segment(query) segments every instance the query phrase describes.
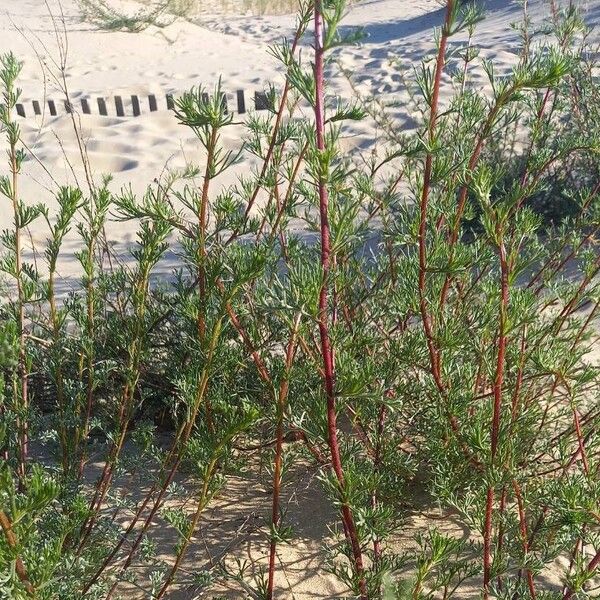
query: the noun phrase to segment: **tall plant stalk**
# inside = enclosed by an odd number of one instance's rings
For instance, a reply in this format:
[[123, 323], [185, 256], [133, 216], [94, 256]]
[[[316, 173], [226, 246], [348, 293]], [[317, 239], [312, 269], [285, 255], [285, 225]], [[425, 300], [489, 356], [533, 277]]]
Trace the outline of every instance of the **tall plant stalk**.
[[445, 19], [441, 34], [436, 60], [431, 95], [428, 129], [428, 140], [429, 150], [426, 156], [420, 205], [420, 214], [418, 240], [419, 250], [419, 271], [418, 282], [420, 311], [431, 363], [432, 374], [439, 390], [443, 392], [444, 388], [441, 371], [440, 354], [435, 344], [432, 320], [427, 304], [426, 291], [427, 261], [427, 236], [429, 195], [431, 190], [433, 163], [434, 159], [433, 151], [436, 141], [436, 123], [438, 116], [438, 108], [441, 79], [445, 63], [446, 49], [454, 12], [454, 0], [448, 0], [446, 7]]
[[282, 477], [283, 461], [284, 423], [286, 405], [290, 382], [290, 371], [291, 371], [297, 344], [296, 340], [300, 325], [301, 315], [297, 315], [294, 321], [290, 337], [285, 354], [284, 372], [277, 395], [276, 418], [276, 439], [272, 491], [271, 530], [271, 539], [269, 551], [269, 561], [266, 600], [272, 600], [273, 596], [275, 573], [275, 566], [277, 547], [278, 530], [280, 523], [280, 497]]
[[116, 433], [95, 488], [95, 492], [89, 508], [90, 513], [81, 529], [81, 538], [79, 544], [79, 552], [83, 549], [92, 532], [113, 479], [115, 467], [124, 445], [133, 413], [136, 394], [142, 366], [142, 360], [146, 347], [146, 317], [151, 271], [166, 249], [164, 241], [171, 229], [164, 222], [151, 225], [143, 224], [140, 232], [139, 249], [137, 253], [138, 264], [133, 277], [131, 338], [127, 339], [126, 351], [127, 357], [125, 372], [126, 376], [119, 397], [118, 415], [116, 421]]
[[85, 303], [85, 322], [83, 327], [86, 335], [87, 342], [82, 349], [79, 365], [79, 377], [83, 384], [85, 392], [83, 401], [78, 402], [77, 413], [79, 423], [75, 434], [75, 451], [79, 458], [79, 464], [77, 476], [79, 482], [83, 476], [87, 457], [87, 444], [93, 410], [94, 394], [96, 384], [95, 365], [97, 282], [98, 266], [96, 257], [99, 239], [104, 227], [105, 220], [111, 199], [106, 186], [90, 194], [87, 204], [83, 210], [84, 219], [79, 231], [86, 247], [80, 258], [84, 273]]
[[19, 398], [19, 405], [16, 409], [18, 417], [17, 425], [19, 442], [18, 473], [21, 483], [25, 480], [28, 451], [28, 428], [29, 402], [28, 383], [29, 379], [26, 338], [26, 297], [23, 264], [23, 231], [34, 217], [21, 202], [19, 195], [19, 176], [24, 155], [19, 148], [20, 136], [20, 127], [14, 119], [14, 111], [21, 92], [15, 87], [22, 65], [12, 53], [1, 57], [0, 78], [3, 84], [3, 100], [0, 106], [0, 122], [6, 135], [8, 150], [8, 158], [10, 177], [3, 178], [1, 189], [2, 194], [7, 197], [10, 203], [14, 228], [10, 246], [14, 260], [11, 270], [16, 289], [16, 300], [14, 304], [18, 335], [18, 355], [16, 392]]
[[319, 328], [324, 376], [324, 385], [327, 402], [327, 435], [333, 470], [337, 479], [341, 500], [341, 509], [344, 528], [351, 549], [353, 565], [359, 588], [361, 600], [368, 600], [368, 594], [365, 576], [362, 550], [353, 513], [346, 494], [345, 481], [337, 430], [334, 353], [330, 337], [330, 313], [329, 300], [331, 285], [331, 235], [329, 221], [329, 198], [327, 184], [327, 173], [325, 169], [326, 136], [325, 123], [325, 87], [324, 70], [325, 58], [323, 5], [322, 0], [316, 0], [314, 11], [314, 38], [315, 56], [314, 71], [315, 93], [315, 127], [317, 151], [323, 159], [319, 166], [317, 186], [318, 186], [321, 254], [321, 281], [318, 306], [319, 310]]
[[[18, 577], [30, 597], [35, 598], [36, 596], [36, 592], [35, 588], [31, 582], [25, 566], [21, 557], [17, 554], [14, 559], [15, 563], [15, 570]], [[12, 529], [12, 524], [9, 518], [4, 511], [0, 509], [0, 526], [7, 541], [8, 545], [12, 551], [16, 551], [18, 547], [18, 541]]]
[[[507, 344], [507, 315], [509, 299], [509, 268], [507, 255], [503, 237], [504, 233], [500, 223], [497, 232], [499, 246], [498, 250], [501, 270], [498, 336], [496, 366], [493, 390], [493, 413], [491, 431], [491, 449], [490, 468], [494, 469], [500, 441], [500, 432], [504, 378], [505, 360]], [[484, 535], [484, 598], [488, 599], [490, 590], [492, 562], [491, 552], [493, 529], [492, 519], [494, 506], [495, 492], [494, 486], [490, 484], [487, 491], [486, 500]]]

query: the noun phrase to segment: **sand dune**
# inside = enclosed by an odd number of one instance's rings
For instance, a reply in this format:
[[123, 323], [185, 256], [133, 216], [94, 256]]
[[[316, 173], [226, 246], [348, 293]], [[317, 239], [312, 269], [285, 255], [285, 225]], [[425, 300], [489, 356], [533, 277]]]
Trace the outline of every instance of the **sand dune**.
[[[247, 99], [268, 84], [282, 84], [281, 68], [266, 50], [267, 45], [293, 33], [294, 15], [253, 17], [201, 15], [194, 23], [179, 19], [164, 28], [151, 27], [141, 33], [105, 32], [82, 20], [76, 0], [3, 0], [0, 12], [0, 52], [12, 50], [25, 63], [20, 83], [27, 118], [21, 120], [23, 136], [31, 155], [24, 168], [22, 193], [24, 200], [44, 200], [52, 206], [50, 191], [57, 183], [81, 183], [84, 178], [72, 121], [64, 109], [64, 95], [55, 79], [59, 74], [60, 44], [65, 52], [65, 80], [95, 177], [108, 173], [114, 176], [114, 190], [130, 182], [138, 194], [160, 174], [166, 165], [182, 166], [187, 158], [202, 163], [202, 156], [191, 132], [184, 129], [166, 108], [165, 94], [176, 94], [199, 84], [212, 88], [221, 76], [225, 91], [233, 95], [237, 89], [246, 90]], [[367, 35], [361, 44], [336, 50], [338, 63], [332, 71], [329, 92], [350, 98], [353, 89], [365, 97], [399, 105], [390, 111], [400, 128], [413, 128], [420, 119], [408, 101], [406, 82], [414, 63], [433, 48], [432, 30], [442, 22], [442, 10], [437, 0], [367, 0], [352, 6], [344, 21], [344, 27], [362, 27]], [[474, 42], [502, 68], [514, 64], [517, 34], [509, 25], [520, 17], [518, 7], [506, 0], [487, 0], [488, 16], [477, 32]], [[363, 122], [346, 129], [348, 150], [368, 150], [378, 133], [374, 123]], [[127, 225], [117, 223], [110, 230], [116, 242], [126, 241], [132, 234]], [[590, 23], [600, 22], [600, 2], [583, 2]], [[540, 0], [530, 3], [529, 15], [538, 20], [544, 17], [548, 7]], [[241, 128], [228, 129], [226, 143], [233, 147], [240, 142]], [[113, 97], [122, 96], [127, 117], [116, 117]], [[139, 95], [142, 115], [132, 118], [131, 98], [132, 94]], [[105, 98], [109, 116], [99, 116], [95, 102], [98, 97]], [[151, 93], [157, 97], [158, 111], [150, 113], [146, 99]], [[81, 114], [80, 98], [89, 99], [92, 115]], [[32, 103], [37, 99], [44, 114], [34, 117]], [[58, 115], [51, 116], [46, 100], [54, 100]], [[65, 265], [65, 276], [76, 273], [76, 265]], [[483, 74], [472, 74], [475, 84], [484, 85]], [[34, 230], [34, 239], [44, 238], [44, 231]], [[6, 226], [8, 217], [0, 214], [0, 227]], [[235, 180], [231, 174], [220, 183], [230, 184]]]
[[[67, 47], [66, 81], [88, 149], [91, 165], [95, 175], [112, 172], [117, 186], [133, 179], [139, 191], [152, 181], [167, 161], [182, 158], [181, 145], [192, 147], [193, 135], [181, 127], [166, 109], [164, 94], [181, 92], [199, 83], [212, 88], [221, 76], [227, 93], [243, 88], [251, 94], [269, 83], [282, 83], [281, 69], [266, 51], [266, 45], [293, 33], [294, 16], [202, 18], [193, 24], [180, 19], [163, 29], [152, 27], [139, 34], [99, 31], [83, 21], [74, 0], [65, 0], [62, 4]], [[25, 141], [35, 155], [51, 166], [54, 177], [61, 182], [72, 180], [73, 174], [64, 168], [67, 159], [80, 174], [80, 162], [69, 116], [65, 114], [63, 94], [53, 80], [59, 55], [54, 27], [63, 27], [58, 0], [4, 0], [0, 13], [1, 51], [13, 50], [25, 63], [20, 83], [29, 116], [22, 121]], [[352, 7], [344, 22], [347, 27], [363, 26], [367, 36], [362, 44], [337, 50], [340, 66], [352, 74], [354, 87], [365, 96], [374, 94], [381, 102], [395, 100], [402, 106], [394, 111], [404, 126], [414, 125], [415, 117], [402, 101], [407, 99], [404, 78], [414, 63], [432, 48], [432, 28], [441, 23], [442, 12], [436, 0], [401, 1], [397, 0], [368, 0]], [[489, 15], [477, 32], [474, 42], [481, 45], [485, 54], [507, 67], [515, 61], [516, 32], [509, 25], [519, 17], [518, 9], [507, 0], [488, 1]], [[115, 117], [113, 102], [114, 95], [123, 96], [125, 112], [131, 115], [131, 94], [140, 95], [142, 116]], [[91, 99], [92, 112], [98, 113], [93, 100], [98, 97], [106, 98], [110, 116], [82, 115], [79, 101], [83, 97]], [[338, 71], [331, 80], [330, 92], [348, 97], [351, 93], [349, 81]], [[376, 132], [362, 124], [347, 133], [358, 137], [356, 144], [359, 148], [366, 138], [373, 138]], [[25, 175], [49, 185], [35, 160], [29, 160]], [[590, 1], [586, 6], [590, 22], [600, 21], [600, 5]], [[158, 112], [150, 114], [145, 99], [150, 94], [155, 94], [160, 104]], [[539, 1], [530, 5], [530, 14], [535, 18], [544, 17], [545, 5]], [[46, 108], [44, 116], [31, 118], [33, 99]], [[52, 118], [43, 102], [46, 98], [55, 101], [59, 115]], [[232, 138], [237, 139], [240, 133], [231, 131]]]

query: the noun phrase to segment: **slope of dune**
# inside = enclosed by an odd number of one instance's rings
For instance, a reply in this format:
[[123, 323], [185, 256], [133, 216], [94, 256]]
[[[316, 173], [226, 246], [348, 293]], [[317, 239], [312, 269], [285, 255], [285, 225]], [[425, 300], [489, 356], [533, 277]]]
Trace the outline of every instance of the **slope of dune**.
[[[140, 33], [99, 30], [96, 26], [84, 21], [76, 0], [3, 0], [0, 10], [0, 52], [13, 51], [24, 63], [20, 84], [26, 117], [19, 119], [30, 156], [23, 170], [22, 189], [24, 200], [44, 200], [52, 207], [52, 190], [58, 184], [84, 182], [82, 163], [71, 116], [65, 112], [65, 85], [88, 154], [90, 166], [96, 179], [109, 172], [114, 178], [113, 190], [130, 183], [139, 194], [166, 168], [182, 167], [187, 161], [202, 163], [202, 156], [192, 132], [185, 130], [167, 109], [165, 94], [175, 94], [201, 84], [212, 89], [220, 79], [234, 107], [236, 90], [245, 90], [246, 105], [252, 107], [254, 94], [269, 84], [282, 85], [282, 70], [267, 50], [268, 45], [293, 34], [295, 19], [293, 15], [244, 17], [235, 15], [212, 17], [205, 13], [194, 22], [177, 19], [164, 28], [151, 27]], [[365, 39], [359, 44], [337, 50], [329, 85], [330, 92], [348, 98], [353, 91], [382, 103], [394, 103], [391, 113], [399, 130], [415, 127], [419, 117], [410, 103], [405, 84], [414, 64], [433, 48], [433, 28], [441, 24], [443, 11], [437, 0], [365, 0], [350, 7], [343, 26], [364, 28]], [[499, 70], [516, 62], [517, 33], [509, 25], [520, 18], [519, 7], [507, 0], [486, 0], [487, 17], [477, 30], [473, 43], [481, 45], [484, 55], [495, 60]], [[373, 122], [367, 121], [350, 126], [345, 133], [348, 150], [368, 151], [378, 133]], [[115, 244], [126, 243], [135, 235], [130, 224], [114, 223], [110, 230]], [[587, 0], [582, 5], [590, 24], [600, 21], [600, 3]], [[548, 10], [544, 0], [529, 2], [529, 15], [535, 20], [543, 20]], [[242, 127], [229, 127], [224, 142], [230, 148], [239, 146]], [[76, 275], [79, 269], [66, 252], [61, 269], [65, 279]], [[32, 230], [33, 241], [42, 242], [47, 234], [39, 224]], [[139, 97], [141, 115], [133, 118], [131, 95]], [[122, 97], [125, 116], [117, 116], [114, 97]], [[219, 181], [221, 185], [235, 182], [236, 170]], [[156, 96], [157, 112], [149, 111], [148, 95]], [[97, 98], [105, 100], [107, 116], [99, 114]], [[483, 73], [473, 73], [473, 82], [484, 86]], [[81, 99], [87, 99], [91, 114], [83, 114]], [[38, 101], [41, 115], [35, 117], [32, 101]], [[1, 213], [0, 227], [6, 227], [9, 216]], [[47, 101], [53, 101], [57, 116], [52, 115]], [[60, 75], [64, 64], [64, 81]]]

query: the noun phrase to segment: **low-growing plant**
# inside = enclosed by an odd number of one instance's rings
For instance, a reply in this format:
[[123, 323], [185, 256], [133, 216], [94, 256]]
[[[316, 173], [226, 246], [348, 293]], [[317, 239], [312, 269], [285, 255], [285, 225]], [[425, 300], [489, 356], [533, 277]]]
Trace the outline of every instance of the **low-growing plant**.
[[172, 22], [174, 16], [184, 16], [190, 8], [179, 0], [163, 0], [152, 4], [147, 8], [142, 7], [134, 13], [125, 12], [117, 8], [107, 0], [77, 0], [84, 19], [104, 30], [113, 31], [123, 30], [133, 33], [137, 33], [146, 29], [151, 26], [165, 27]]

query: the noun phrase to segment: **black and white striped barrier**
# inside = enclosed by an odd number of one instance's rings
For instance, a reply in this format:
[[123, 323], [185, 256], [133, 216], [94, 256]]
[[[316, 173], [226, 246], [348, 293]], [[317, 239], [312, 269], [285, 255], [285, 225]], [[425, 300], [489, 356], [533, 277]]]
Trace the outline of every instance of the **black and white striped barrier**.
[[[112, 99], [105, 97], [97, 97], [95, 103], [89, 98], [81, 98], [80, 103], [81, 107], [80, 111], [73, 102], [65, 100], [58, 103], [50, 99], [46, 101], [47, 107], [47, 112], [51, 116], [76, 112], [87, 115], [96, 114], [101, 116], [136, 117], [146, 112], [158, 112], [163, 107], [171, 111], [175, 106], [174, 94], [165, 94], [164, 101], [153, 94], [146, 96], [131, 95], [126, 102], [123, 96], [115, 95]], [[245, 114], [249, 108], [246, 101], [247, 94], [246, 90], [238, 90], [233, 94], [223, 94], [223, 100], [229, 109], [235, 106], [234, 112]], [[16, 103], [16, 111], [19, 116], [25, 118], [32, 116], [40, 116], [44, 112], [43, 103], [37, 100], [33, 100], [29, 103]], [[269, 110], [269, 101], [266, 92], [255, 91], [252, 98], [255, 110]], [[147, 111], [142, 108], [143, 104], [147, 107]], [[208, 94], [204, 95], [208, 101]]]

